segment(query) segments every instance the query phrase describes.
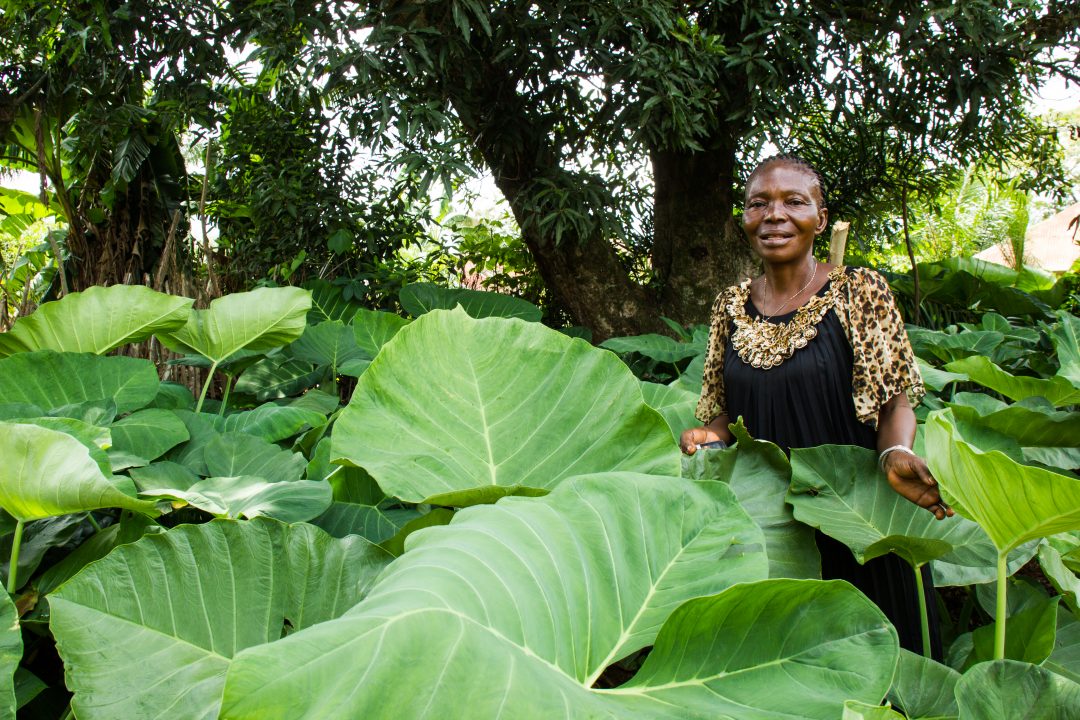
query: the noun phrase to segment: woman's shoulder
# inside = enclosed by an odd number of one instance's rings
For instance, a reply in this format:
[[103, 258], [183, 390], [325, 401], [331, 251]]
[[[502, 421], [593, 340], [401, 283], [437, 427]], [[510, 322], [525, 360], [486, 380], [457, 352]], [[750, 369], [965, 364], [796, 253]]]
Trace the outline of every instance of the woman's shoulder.
[[731, 304], [733, 300], [740, 300], [744, 304], [749, 294], [749, 290], [752, 278], [748, 278], [739, 283], [731, 285], [721, 290], [714, 300], [712, 311], [714, 315], [728, 313], [727, 309]]
[[887, 281], [881, 273], [868, 267], [846, 266], [845, 273], [848, 277], [848, 283], [851, 287], [853, 291], [879, 291], [883, 290], [888, 291], [889, 286]]

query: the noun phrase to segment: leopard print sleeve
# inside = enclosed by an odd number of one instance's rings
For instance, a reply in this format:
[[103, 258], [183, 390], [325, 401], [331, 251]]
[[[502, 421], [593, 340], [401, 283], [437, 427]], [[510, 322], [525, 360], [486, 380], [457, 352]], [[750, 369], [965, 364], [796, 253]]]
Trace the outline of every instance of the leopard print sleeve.
[[837, 312], [853, 351], [852, 391], [856, 413], [859, 421], [876, 429], [879, 410], [888, 400], [901, 393], [905, 393], [914, 408], [925, 394], [922, 378], [902, 320], [886, 281], [879, 273], [866, 268], [852, 268], [849, 282], [841, 301], [847, 307], [838, 307]]
[[726, 413], [726, 401], [724, 383], [724, 358], [731, 319], [727, 309], [734, 288], [729, 288], [719, 294], [714, 302], [711, 314], [710, 331], [703, 377], [703, 388], [694, 414], [705, 425], [715, 418]]

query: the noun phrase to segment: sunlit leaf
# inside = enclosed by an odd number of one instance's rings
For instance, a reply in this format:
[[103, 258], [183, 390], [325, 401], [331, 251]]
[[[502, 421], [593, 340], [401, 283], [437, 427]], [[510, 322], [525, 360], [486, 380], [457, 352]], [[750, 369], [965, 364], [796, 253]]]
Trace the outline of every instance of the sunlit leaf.
[[363, 598], [389, 556], [361, 538], [334, 540], [318, 529], [304, 524], [288, 526], [270, 519], [241, 522], [217, 521], [201, 525], [185, 525], [119, 548], [90, 566], [50, 596], [51, 627], [66, 668], [66, 685], [75, 693], [72, 706], [79, 719], [138, 717], [159, 714], [164, 708], [172, 718], [217, 718], [226, 671], [232, 658], [242, 649], [277, 640], [286, 633], [333, 619]]
[[350, 403], [336, 423], [333, 436], [334, 457], [366, 469], [387, 493], [413, 503], [440, 495], [439, 505], [466, 501], [449, 494], [484, 489], [492, 491], [489, 501], [519, 488], [550, 489], [566, 477], [593, 471], [624, 470], [678, 475], [681, 455], [663, 418], [643, 401], [637, 380], [615, 356], [537, 324], [498, 318], [475, 320], [458, 310], [430, 312], [405, 328], [385, 346], [357, 384]]

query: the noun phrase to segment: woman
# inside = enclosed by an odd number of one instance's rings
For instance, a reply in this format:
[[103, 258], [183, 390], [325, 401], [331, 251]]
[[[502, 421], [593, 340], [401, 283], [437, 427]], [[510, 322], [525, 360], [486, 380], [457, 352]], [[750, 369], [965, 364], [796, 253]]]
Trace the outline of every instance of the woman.
[[[820, 173], [796, 156], [777, 155], [760, 162], [747, 181], [743, 226], [753, 249], [763, 262], [764, 274], [720, 293], [714, 305], [703, 388], [696, 415], [705, 424], [682, 432], [680, 445], [684, 453], [693, 454], [702, 443], [732, 440], [728, 424], [741, 416], [751, 436], [773, 442], [785, 450], [828, 444], [848, 444], [877, 449], [882, 470], [893, 490], [942, 519], [954, 513], [942, 500], [926, 462], [911, 450], [917, 424], [912, 407], [924, 393], [916, 361], [885, 280], [872, 270], [818, 263], [812, 255], [813, 240], [825, 230], [828, 216]], [[892, 554], [859, 566], [846, 546], [818, 532], [823, 577], [848, 579], [878, 604], [898, 629], [902, 646], [917, 652], [922, 650], [915, 579], [911, 568]], [[923, 567], [927, 591], [933, 592], [929, 567]], [[927, 602], [933, 614], [937, 603]]]

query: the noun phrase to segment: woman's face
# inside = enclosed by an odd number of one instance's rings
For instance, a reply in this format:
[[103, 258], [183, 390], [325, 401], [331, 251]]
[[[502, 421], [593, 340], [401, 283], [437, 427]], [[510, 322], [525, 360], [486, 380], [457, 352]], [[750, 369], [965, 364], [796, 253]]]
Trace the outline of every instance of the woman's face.
[[815, 176], [799, 166], [782, 162], [768, 165], [753, 176], [747, 190], [743, 219], [743, 226], [755, 253], [768, 263], [783, 263], [797, 261], [810, 255], [815, 237], [824, 231], [827, 221], [827, 210], [821, 206], [821, 193]]

